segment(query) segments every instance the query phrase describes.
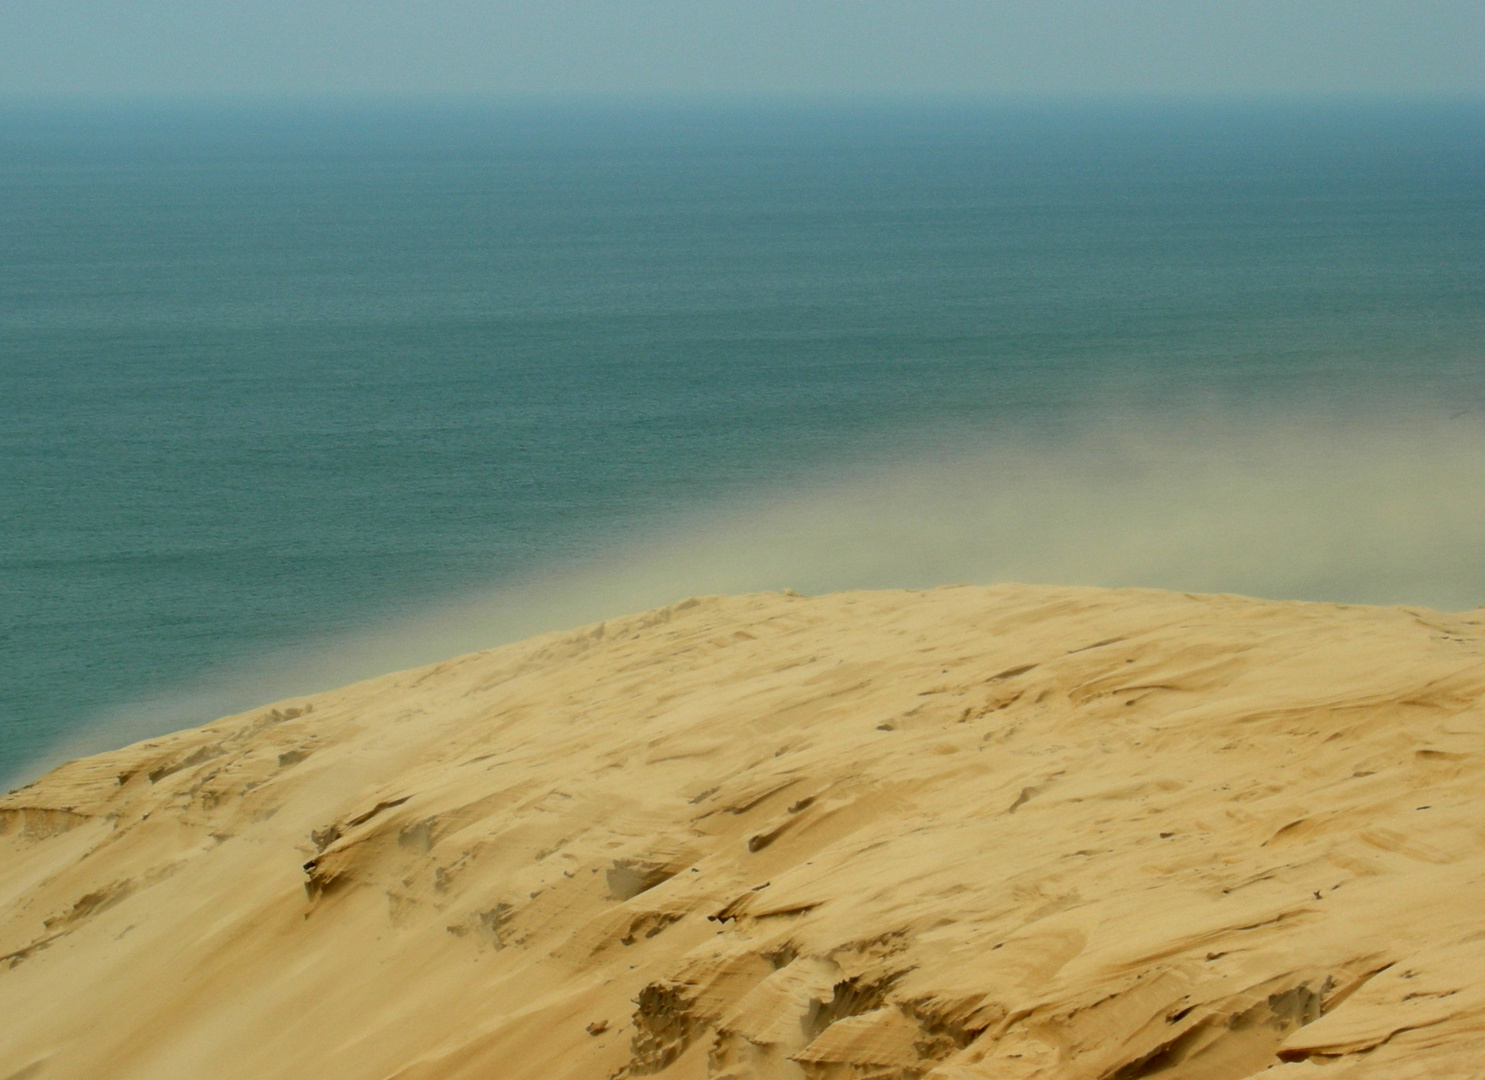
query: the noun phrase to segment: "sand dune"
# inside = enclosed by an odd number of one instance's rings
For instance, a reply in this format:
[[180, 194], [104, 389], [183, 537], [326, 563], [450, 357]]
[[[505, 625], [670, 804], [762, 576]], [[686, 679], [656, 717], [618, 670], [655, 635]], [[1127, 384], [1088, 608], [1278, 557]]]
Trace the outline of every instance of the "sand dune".
[[929, 591], [705, 598], [296, 700], [64, 766], [0, 802], [0, 1078], [337, 1078], [414, 1080], [608, 1078], [1048, 1080], [1441, 1078], [1485, 1076], [1485, 616], [1125, 590], [967, 587]]

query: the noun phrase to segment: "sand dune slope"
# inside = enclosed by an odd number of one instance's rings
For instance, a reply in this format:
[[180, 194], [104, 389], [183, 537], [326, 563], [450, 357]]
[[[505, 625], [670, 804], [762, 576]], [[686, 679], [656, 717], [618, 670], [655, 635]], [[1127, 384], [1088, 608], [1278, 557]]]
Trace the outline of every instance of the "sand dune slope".
[[0, 1080], [143, 1078], [424, 1080], [606, 1078], [1041, 1080], [1485, 1077], [1485, 615], [1279, 603], [1137, 591], [964, 587], [931, 592], [710, 598], [393, 675], [70, 764], [0, 801]]

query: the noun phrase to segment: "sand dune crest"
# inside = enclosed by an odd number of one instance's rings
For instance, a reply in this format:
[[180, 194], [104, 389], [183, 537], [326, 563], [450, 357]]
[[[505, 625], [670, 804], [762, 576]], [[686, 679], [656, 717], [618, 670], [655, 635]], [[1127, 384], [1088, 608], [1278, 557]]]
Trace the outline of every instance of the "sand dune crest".
[[930, 591], [712, 597], [396, 674], [71, 763], [0, 801], [0, 1079], [325, 1077], [370, 1080], [669, 1077], [744, 1080], [1208, 1080], [1479, 1076], [1485, 1043], [1485, 614], [1297, 604], [1131, 590], [968, 587]]

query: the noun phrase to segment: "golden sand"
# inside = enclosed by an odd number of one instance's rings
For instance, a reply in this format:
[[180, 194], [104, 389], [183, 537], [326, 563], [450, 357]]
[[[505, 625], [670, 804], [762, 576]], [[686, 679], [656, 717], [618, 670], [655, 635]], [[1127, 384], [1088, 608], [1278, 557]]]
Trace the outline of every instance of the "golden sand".
[[636, 1076], [778, 1080], [1177, 1080], [1485, 1077], [1485, 614], [1289, 603], [1128, 590], [966, 587], [931, 591], [705, 598], [303, 698], [66, 765], [0, 802], [0, 1079], [594, 1080]]

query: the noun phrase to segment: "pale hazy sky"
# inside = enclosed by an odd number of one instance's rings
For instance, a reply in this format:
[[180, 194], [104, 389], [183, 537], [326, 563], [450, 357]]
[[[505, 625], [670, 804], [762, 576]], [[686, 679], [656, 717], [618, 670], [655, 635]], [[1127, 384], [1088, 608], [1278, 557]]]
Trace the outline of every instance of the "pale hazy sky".
[[24, 0], [0, 0], [0, 97], [240, 95], [679, 95], [1324, 94], [1485, 96], [1485, 0], [753, 0]]

